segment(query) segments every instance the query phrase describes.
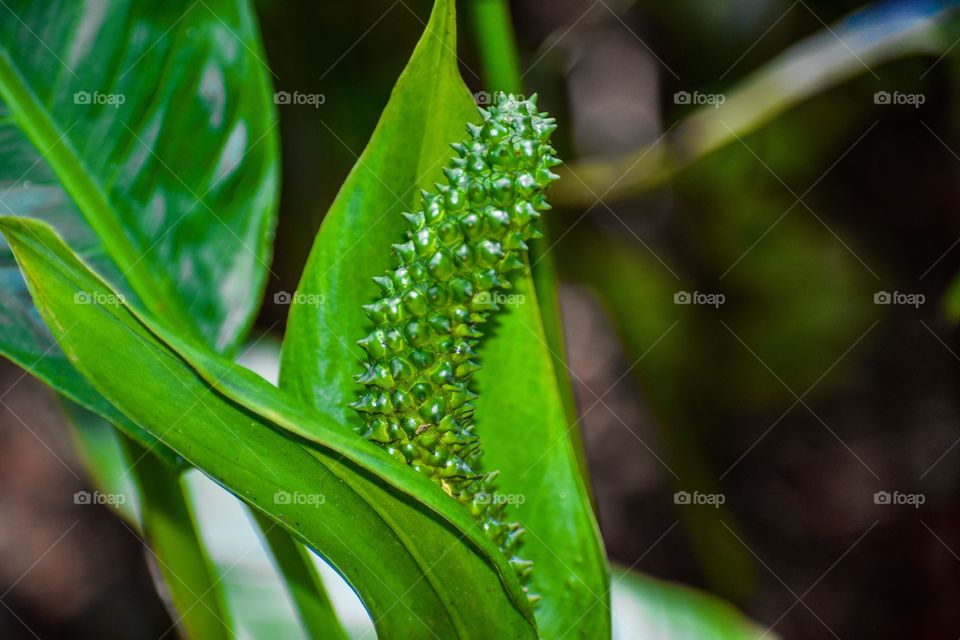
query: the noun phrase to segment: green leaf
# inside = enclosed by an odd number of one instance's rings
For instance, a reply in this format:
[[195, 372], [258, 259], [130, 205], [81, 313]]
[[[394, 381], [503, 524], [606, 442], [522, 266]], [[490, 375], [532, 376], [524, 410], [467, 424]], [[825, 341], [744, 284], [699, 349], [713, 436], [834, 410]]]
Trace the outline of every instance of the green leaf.
[[297, 290], [324, 301], [318, 305], [292, 305], [282, 352], [280, 386], [347, 423], [356, 422], [356, 414], [345, 405], [356, 396], [357, 386], [352, 376], [360, 370], [357, 362], [364, 354], [356, 345], [369, 322], [361, 307], [375, 298], [378, 290], [370, 278], [384, 273], [392, 264], [390, 245], [403, 240], [407, 224], [400, 212], [414, 210], [419, 200], [418, 188], [429, 187], [442, 176], [441, 169], [452, 154], [449, 144], [463, 137], [466, 122], [477, 119], [477, 110], [457, 70], [455, 6], [452, 0], [438, 0], [424, 33], [396, 84], [368, 145], [353, 168], [324, 219]]
[[698, 640], [704, 638], [715, 640], [758, 640], [762, 638], [776, 639], [776, 635], [760, 627], [727, 602], [685, 586], [659, 580], [617, 567], [613, 585], [613, 605], [616, 622], [615, 638], [643, 638], [647, 640]]
[[[157, 441], [133, 423], [93, 389], [90, 385], [74, 368], [60, 349], [35, 310], [19, 269], [5, 240], [0, 239], [0, 289], [4, 302], [0, 307], [0, 354], [7, 358], [83, 408], [105, 418], [114, 424], [121, 425], [128, 434], [146, 447], [156, 447]], [[88, 250], [83, 253], [101, 270], [108, 272], [112, 269], [111, 263], [95, 250]], [[183, 463], [162, 447], [157, 447], [157, 453], [165, 456], [167, 462], [174, 466]], [[89, 249], [90, 233], [81, 232], [74, 236], [79, 246]], [[75, 227], [66, 227], [76, 230], [83, 228], [82, 224]]]
[[[189, 6], [157, 2], [78, 3], [67, 0], [40, 3], [12, 0], [0, 7], [0, 93], [8, 119], [0, 131], [5, 160], [0, 164], [0, 181], [13, 183], [3, 198], [7, 211], [15, 215], [45, 214], [29, 201], [59, 202], [57, 216], [72, 227], [84, 225], [70, 218], [79, 212], [146, 307], [185, 330], [204, 336], [219, 350], [233, 346], [248, 327], [262, 291], [276, 202], [278, 161], [275, 110], [249, 4], [240, 0], [213, 0]], [[63, 191], [76, 203], [76, 210], [66, 203]]]
[[[9, 2], [0, 11], [0, 125], [0, 209], [14, 215], [37, 217], [52, 223], [72, 246], [128, 297], [138, 294], [147, 306], [163, 312], [169, 321], [226, 348], [241, 338], [259, 301], [275, 211], [278, 161], [275, 111], [254, 23], [246, 2], [220, 0], [198, 4], [184, 12], [160, 4], [51, 2], [45, 3]], [[34, 311], [8, 248], [0, 241], [0, 289], [6, 302], [0, 310], [0, 352], [72, 400], [114, 422], [125, 418], [94, 392], [67, 362]], [[96, 103], [98, 96], [123, 96], [123, 105], [77, 104], [76, 92]], [[136, 439], [149, 448], [156, 442], [141, 433]], [[200, 122], [182, 114], [203, 115]]]
[[[0, 204], [10, 213], [47, 219], [129, 298], [137, 297], [171, 323], [221, 349], [232, 349], [251, 323], [261, 293], [275, 212], [278, 165], [276, 119], [267, 72], [248, 3], [241, 0], [213, 0], [188, 7], [155, 3], [4, 2], [0, 27], [0, 150], [0, 184], [6, 185]], [[0, 246], [0, 291], [13, 302], [0, 311], [0, 352], [72, 399], [109, 420], [169, 463], [183, 464], [93, 390], [67, 362], [34, 311], [6, 246]], [[194, 591], [204, 593], [205, 606], [191, 607], [182, 624], [211, 636], [224, 614], [217, 606], [218, 586], [194, 565], [203, 552], [184, 504], [172, 509], [179, 486], [179, 470], [144, 461], [153, 470], [144, 503], [144, 528], [167, 578], [174, 603], [190, 603]], [[103, 438], [91, 439], [93, 419], [84, 419], [75, 432], [87, 453], [110, 453]], [[111, 482], [104, 470], [96, 470], [100, 482]], [[179, 574], [196, 580], [177, 580]]]
[[[195, 466], [253, 506], [282, 524], [329, 561], [363, 597], [382, 638], [436, 634], [442, 637], [533, 637], [533, 622], [526, 599], [508, 563], [466, 512], [428, 479], [407, 468], [330, 417], [298, 403], [256, 375], [178, 337], [131, 304], [74, 305], [74, 296], [81, 291], [101, 298], [114, 295], [45, 224], [23, 218], [0, 218], [0, 224], [26, 276], [35, 304], [73, 362], [105, 397]], [[63, 328], [75, 324], [78, 330], [65, 333]], [[109, 345], [109, 358], [104, 358], [104, 345]]]
[[544, 637], [601, 638], [610, 636], [609, 579], [602, 543], [571, 436], [575, 429], [567, 420], [563, 396], [559, 388], [532, 282], [528, 275], [516, 287], [516, 303], [506, 305], [495, 333], [482, 347], [483, 368], [476, 373], [477, 384], [476, 419], [485, 450], [484, 463], [488, 469], [499, 469], [498, 490], [517, 507], [508, 511], [508, 518], [519, 520], [527, 531], [520, 554], [534, 562], [531, 590], [543, 597], [536, 609], [537, 625]]

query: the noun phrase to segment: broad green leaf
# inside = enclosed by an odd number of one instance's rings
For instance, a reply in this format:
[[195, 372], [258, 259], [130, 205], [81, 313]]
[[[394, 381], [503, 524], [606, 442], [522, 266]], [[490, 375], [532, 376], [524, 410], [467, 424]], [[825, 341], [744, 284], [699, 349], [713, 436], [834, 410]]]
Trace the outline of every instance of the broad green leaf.
[[[276, 202], [277, 143], [269, 80], [248, 4], [240, 0], [215, 0], [187, 5], [159, 2], [94, 2], [9, 0], [0, 7], [0, 91], [6, 118], [0, 134], [4, 149], [0, 180], [10, 188], [3, 198], [6, 212], [16, 215], [54, 214], [71, 227], [86, 226], [73, 218], [79, 212], [145, 306], [184, 330], [204, 336], [219, 350], [234, 345], [249, 324], [262, 291]], [[35, 200], [57, 203], [57, 210], [23, 210], [18, 204]]]
[[[244, 0], [214, 0], [189, 6], [158, 3], [8, 2], [0, 10], [0, 147], [4, 152], [0, 165], [1, 205], [5, 212], [48, 220], [128, 297], [136, 297], [177, 327], [203, 338], [218, 349], [231, 349], [250, 325], [262, 289], [276, 204], [277, 138], [268, 74], [249, 6]], [[93, 391], [64, 358], [32, 308], [6, 247], [0, 247], [0, 294], [10, 301], [0, 312], [0, 352], [66, 395], [118, 425], [145, 447], [174, 463], [174, 456]], [[147, 499], [145, 529], [167, 574], [193, 575], [192, 559], [204, 552], [194, 535], [186, 505], [175, 511], [161, 500], [159, 519]], [[217, 594], [217, 583], [169, 583], [174, 602], [188, 602], [195, 590]], [[209, 605], [192, 609], [182, 622], [186, 628], [213, 629], [204, 619]], [[179, 488], [178, 470], [153, 468], [153, 484]], [[83, 440], [96, 432], [78, 427], [80, 444], [91, 453], [106, 440]], [[214, 612], [213, 623], [226, 614]]]
[[449, 144], [464, 137], [466, 122], [477, 119], [477, 110], [457, 70], [455, 9], [453, 0], [438, 0], [424, 33], [395, 86], [374, 133], [322, 222], [297, 291], [324, 300], [320, 305], [292, 305], [282, 352], [280, 386], [349, 424], [356, 420], [356, 414], [345, 405], [356, 396], [357, 387], [352, 375], [358, 372], [362, 351], [356, 345], [369, 322], [361, 307], [374, 299], [378, 291], [371, 278], [384, 273], [392, 264], [390, 245], [403, 240], [407, 224], [400, 212], [414, 210], [419, 202], [418, 188], [430, 188], [442, 175], [441, 169], [452, 153]]
[[[0, 240], [0, 294], [4, 302], [0, 307], [0, 354], [7, 358], [83, 408], [123, 427], [129, 435], [147, 447], [154, 447], [158, 441], [133, 423], [93, 389], [90, 385], [74, 368], [60, 349], [35, 310], [19, 269], [5, 240]], [[111, 263], [103, 258], [89, 232], [82, 224], [71, 226], [69, 217], [57, 216], [56, 226], [77, 232], [72, 237], [86, 259], [97, 265], [98, 269], [111, 274]], [[173, 466], [182, 462], [171, 454], [165, 457]], [[25, 203], [22, 207], [28, 215], [37, 211]], [[58, 213], [52, 202], [51, 207], [43, 213]], [[157, 453], [167, 453], [164, 447], [158, 447]]]
[[575, 423], [568, 422], [563, 396], [558, 386], [554, 359], [549, 349], [532, 280], [527, 276], [516, 287], [516, 303], [505, 305], [494, 336], [485, 341], [481, 352], [484, 367], [476, 373], [478, 394], [476, 417], [485, 450], [484, 465], [501, 471], [497, 487], [511, 505], [507, 515], [520, 521], [527, 531], [520, 555], [535, 562], [531, 590], [543, 597], [536, 610], [538, 626], [544, 637], [601, 638], [610, 636], [609, 580], [603, 547], [572, 437], [578, 437]]
[[[0, 225], [26, 276], [36, 306], [70, 358], [101, 394], [197, 468], [288, 529], [323, 556], [362, 594], [382, 638], [436, 634], [441, 637], [530, 637], [535, 633], [529, 607], [508, 563], [468, 514], [428, 479], [407, 468], [330, 417], [294, 401], [261, 378], [176, 335], [133, 305], [77, 305], [72, 302], [78, 291], [106, 297], [114, 293], [67, 248], [48, 225], [22, 218], [1, 218]], [[64, 333], [63, 328], [75, 323], [80, 331]], [[107, 359], [103, 345], [110, 345]]]
[[[156, 3], [9, 2], [0, 11], [0, 151], [0, 209], [13, 215], [39, 217], [53, 224], [74, 249], [90, 262], [129, 298], [137, 293], [147, 306], [164, 310], [171, 320], [223, 347], [237, 341], [253, 315], [266, 269], [265, 260], [275, 210], [277, 162], [276, 119], [255, 27], [247, 3], [237, 0], [218, 0], [181, 11]], [[0, 352], [73, 400], [113, 421], [124, 419], [80, 378], [62, 355], [34, 310], [7, 247], [0, 241], [0, 290], [5, 302], [0, 309]]]
[[640, 638], [647, 640], [700, 640], [706, 638], [713, 640], [758, 640], [762, 638], [776, 640], [776, 636], [747, 618], [732, 605], [715, 597], [684, 586], [655, 579], [618, 567], [614, 572], [613, 592], [613, 607], [616, 622], [614, 638], [621, 640]]

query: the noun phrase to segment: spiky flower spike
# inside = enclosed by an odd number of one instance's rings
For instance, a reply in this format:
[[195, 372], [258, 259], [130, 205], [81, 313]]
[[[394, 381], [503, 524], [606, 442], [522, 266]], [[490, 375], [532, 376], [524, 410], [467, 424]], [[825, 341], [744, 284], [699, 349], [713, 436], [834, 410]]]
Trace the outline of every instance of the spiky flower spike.
[[525, 266], [526, 241], [540, 236], [532, 223], [549, 207], [542, 192], [557, 176], [549, 170], [560, 162], [548, 142], [555, 121], [536, 111], [535, 96], [526, 101], [500, 93], [496, 105], [480, 112], [484, 120], [480, 125], [468, 124], [469, 138], [463, 143], [452, 145], [457, 154], [444, 170], [448, 184], [437, 184], [435, 192], [422, 192], [422, 211], [404, 214], [409, 222], [408, 242], [393, 245], [397, 267], [375, 280], [384, 297], [363, 307], [375, 327], [359, 344], [367, 354], [364, 372], [355, 378], [366, 387], [352, 407], [362, 414], [365, 424], [362, 435], [384, 447], [393, 456], [434, 479], [450, 495], [465, 506], [512, 563], [523, 582], [531, 571], [531, 564], [515, 556], [522, 530], [518, 524], [504, 521], [504, 505], [492, 489], [497, 472], [482, 473], [480, 463], [482, 452], [473, 416], [471, 376], [481, 366], [475, 349], [487, 316], [498, 309], [498, 292], [511, 287], [511, 280]]

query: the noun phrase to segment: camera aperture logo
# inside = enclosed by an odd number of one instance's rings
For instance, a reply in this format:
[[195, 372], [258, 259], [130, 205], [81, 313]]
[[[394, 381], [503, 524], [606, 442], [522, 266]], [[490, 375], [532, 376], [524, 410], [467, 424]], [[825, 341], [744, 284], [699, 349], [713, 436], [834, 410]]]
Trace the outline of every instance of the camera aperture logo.
[[682, 291], [674, 292], [674, 304], [683, 305], [700, 305], [711, 306], [718, 308], [725, 303], [725, 295], [721, 293], [704, 293], [696, 291], [692, 292]]
[[875, 293], [873, 298], [874, 304], [881, 305], [894, 305], [913, 306], [915, 309], [925, 303], [925, 295], [920, 293], [906, 293], [895, 291], [891, 292], [883, 291], [879, 291]]
[[286, 91], [279, 91], [274, 93], [274, 103], [278, 105], [305, 105], [317, 108], [325, 103], [325, 94], [319, 93], [303, 93], [299, 91], [288, 92]]
[[904, 493], [897, 491], [890, 492], [881, 490], [876, 492], [873, 498], [874, 504], [879, 505], [893, 505], [900, 506], [904, 505], [911, 506], [917, 509], [926, 502], [926, 496], [922, 493]]
[[[498, 95], [485, 91], [477, 91], [473, 96], [476, 104], [481, 107], [494, 105], [497, 101]], [[522, 94], [512, 94], [515, 99], [519, 101], [522, 101], [526, 99]]]
[[73, 100], [74, 104], [81, 105], [106, 105], [118, 108], [127, 101], [124, 94], [120, 93], [102, 93], [98, 91], [89, 92], [87, 91], [78, 91], [74, 93]]
[[888, 91], [877, 91], [874, 95], [874, 104], [881, 105], [905, 105], [917, 108], [924, 104], [926, 99], [925, 94], [921, 93], [904, 93], [897, 91], [890, 92]]
[[714, 508], [718, 508], [726, 502], [726, 496], [722, 493], [702, 493], [698, 491], [689, 492], [681, 490], [674, 493], [674, 503], [677, 505], [694, 505], [698, 506], [703, 505], [710, 506]]
[[274, 294], [274, 303], [280, 305], [291, 305], [312, 306], [317, 307], [325, 303], [325, 298], [324, 294], [304, 293], [297, 291], [291, 292], [279, 291]]
[[324, 494], [281, 491], [277, 491], [274, 495], [274, 504], [281, 505], [301, 505], [318, 507], [326, 502]]
[[96, 505], [119, 506], [125, 504], [127, 499], [124, 494], [103, 493], [99, 491], [90, 492], [83, 490], [76, 492], [73, 496], [73, 503], [79, 505]]
[[118, 307], [125, 304], [125, 297], [121, 294], [98, 292], [77, 291], [74, 296], [74, 303], [80, 305], [90, 305], [109, 306]]
[[674, 104], [683, 105], [710, 105], [717, 109], [725, 103], [726, 99], [725, 95], [721, 93], [704, 93], [697, 91], [690, 92], [686, 91], [679, 91], [674, 94], [673, 98]]

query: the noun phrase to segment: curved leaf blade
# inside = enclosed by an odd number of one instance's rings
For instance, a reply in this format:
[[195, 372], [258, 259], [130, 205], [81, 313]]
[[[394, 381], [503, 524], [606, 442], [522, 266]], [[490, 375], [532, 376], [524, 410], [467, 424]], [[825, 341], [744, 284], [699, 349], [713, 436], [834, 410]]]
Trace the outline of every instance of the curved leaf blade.
[[[201, 336], [219, 349], [231, 349], [251, 322], [267, 267], [265, 261], [276, 207], [277, 153], [269, 83], [248, 3], [242, 0], [213, 0], [186, 8], [158, 3], [2, 3], [0, 30], [0, 147], [5, 151], [0, 165], [1, 205], [10, 212], [49, 220], [131, 299], [135, 293], [180, 329]], [[200, 638], [231, 635], [217, 585], [201, 561], [205, 554], [180, 493], [178, 458], [102, 398], [69, 364], [35, 313], [8, 251], [3, 246], [0, 286], [14, 304], [4, 305], [0, 321], [9, 327], [0, 340], [0, 351], [55, 388], [118, 425], [151, 451], [134, 470], [151, 475], [143, 484], [143, 529], [154, 550], [184, 627]], [[175, 466], [156, 464], [153, 455], [158, 453]]]
[[549, 349], [533, 283], [528, 274], [518, 284], [514, 298], [519, 303], [505, 305], [496, 333], [482, 344], [483, 368], [476, 373], [477, 384], [476, 419], [485, 449], [484, 461], [488, 468], [499, 469], [498, 488], [516, 508], [508, 508], [508, 517], [519, 520], [526, 530], [521, 555], [533, 561], [532, 591], [543, 597], [536, 610], [538, 626], [544, 637], [599, 638], [610, 637], [609, 579], [604, 549], [575, 447], [576, 423], [568, 423], [564, 397], [557, 383], [554, 354]]
[[[130, 305], [77, 305], [72, 302], [78, 291], [100, 296], [113, 295], [108, 286], [71, 253], [49, 226], [29, 219], [0, 218], [0, 225], [26, 275], [36, 305], [70, 357], [96, 388], [135, 421], [209, 476], [298, 536], [329, 561], [365, 599], [382, 637], [437, 634], [441, 637], [533, 637], [533, 621], [524, 595], [507, 562], [463, 510], [428, 479], [403, 466], [326, 415], [300, 405], [256, 375], [177, 337]], [[277, 499], [278, 490], [290, 496], [324, 496], [324, 500]], [[81, 331], [65, 333], [62, 329], [73, 322]], [[103, 358], [102, 345], [111, 345], [111, 358]], [[315, 442], [293, 438], [291, 433]]]
[[424, 33], [396, 84], [368, 145], [353, 168], [322, 223], [297, 291], [324, 297], [322, 306], [292, 305], [282, 352], [280, 386], [348, 424], [357, 420], [356, 414], [345, 405], [355, 397], [357, 388], [352, 375], [359, 371], [358, 359], [364, 354], [356, 344], [369, 322], [361, 307], [375, 298], [377, 290], [371, 278], [386, 271], [391, 265], [391, 243], [402, 241], [407, 225], [400, 212], [414, 210], [420, 196], [416, 189], [427, 187], [442, 176], [441, 168], [452, 152], [448, 144], [464, 136], [465, 123], [476, 118], [476, 107], [457, 70], [455, 5], [452, 0], [437, 0]]

